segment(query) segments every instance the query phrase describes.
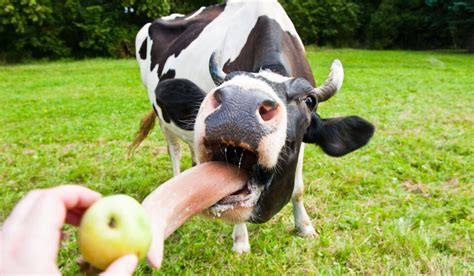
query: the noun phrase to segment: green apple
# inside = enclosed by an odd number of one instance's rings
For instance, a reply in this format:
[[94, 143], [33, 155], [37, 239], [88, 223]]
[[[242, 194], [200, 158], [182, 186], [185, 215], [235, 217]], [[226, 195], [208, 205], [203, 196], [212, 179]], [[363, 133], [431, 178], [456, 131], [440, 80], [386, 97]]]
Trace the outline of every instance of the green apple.
[[103, 198], [94, 203], [85, 213], [81, 220], [78, 237], [79, 248], [84, 259], [97, 268], [104, 270], [113, 262], [117, 259], [128, 254], [135, 254], [140, 259], [144, 258], [148, 251], [152, 241], [152, 235], [151, 226], [145, 211], [138, 201], [127, 195], [111, 195]]

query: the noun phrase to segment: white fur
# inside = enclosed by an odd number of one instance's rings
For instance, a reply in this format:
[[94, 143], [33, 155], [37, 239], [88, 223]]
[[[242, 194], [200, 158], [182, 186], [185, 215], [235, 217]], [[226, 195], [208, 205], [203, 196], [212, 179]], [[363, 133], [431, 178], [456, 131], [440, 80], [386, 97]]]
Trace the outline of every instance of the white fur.
[[[140, 57], [139, 51], [143, 42], [148, 39], [148, 34], [149, 26], [152, 24], [148, 23], [141, 28], [136, 37], [135, 44], [136, 58], [139, 65], [140, 70], [140, 74], [142, 82], [146, 87], [147, 85], [147, 76], [149, 75], [150, 59], [148, 58], [148, 54], [147, 52], [147, 57], [144, 61]], [[149, 45], [147, 40], [147, 47], [148, 46], [149, 48]]]
[[295, 175], [295, 183], [293, 192], [293, 196], [297, 195], [298, 192], [303, 192], [304, 187], [303, 176], [303, 169], [304, 153], [305, 143], [301, 143], [300, 150], [298, 157], [298, 161], [296, 170]]
[[285, 143], [287, 127], [287, 116], [285, 108], [281, 108], [279, 116], [281, 115], [280, 121], [276, 129], [273, 133], [269, 134], [262, 138], [258, 146], [257, 152], [259, 153], [259, 159], [258, 161], [261, 166], [268, 168], [273, 168], [277, 164], [280, 153]]
[[[193, 144], [194, 133], [191, 131], [185, 130], [179, 127], [172, 122], [168, 123], [165, 122], [161, 124], [163, 126], [175, 135], [180, 138], [185, 142], [188, 144]], [[161, 108], [160, 111], [161, 113]]]
[[[157, 74], [158, 69], [158, 65], [156, 65], [151, 72], [147, 77], [147, 90], [149, 98], [150, 101], [158, 112], [158, 116], [162, 119], [163, 118], [160, 106], [157, 104], [156, 99], [155, 90], [158, 84], [159, 80]], [[152, 41], [149, 39], [150, 50], [151, 52], [151, 47]]]
[[273, 72], [269, 70], [261, 70], [259, 73], [255, 74], [254, 75], [263, 77], [270, 81], [278, 83], [281, 83], [287, 81], [291, 79], [290, 77], [286, 77], [279, 74]]
[[163, 133], [165, 138], [167, 142], [168, 150], [172, 163], [174, 177], [180, 173], [180, 166], [181, 150], [179, 140], [179, 138], [175, 135], [166, 129], [166, 128], [162, 127]]
[[232, 234], [233, 244], [232, 250], [238, 254], [246, 253], [250, 252], [250, 248], [248, 232], [245, 222], [240, 224], [236, 224], [234, 225], [234, 229]]
[[304, 185], [303, 178], [303, 172], [304, 150], [305, 144], [302, 142], [299, 154], [295, 177], [295, 184], [293, 192], [292, 202], [293, 206], [293, 211], [295, 226], [300, 236], [311, 238], [316, 237], [316, 232], [306, 211], [303, 202]]
[[197, 163], [199, 164], [208, 160], [206, 151], [203, 144], [203, 139], [205, 135], [205, 118], [214, 111], [211, 101], [213, 100], [209, 97], [215, 90], [213, 92], [207, 95], [201, 104], [200, 108], [196, 117], [194, 128], [194, 150]]
[[169, 14], [171, 15], [161, 17], [160, 19], [165, 20], [167, 21], [176, 19], [178, 17], [184, 17], [185, 15], [177, 13], [172, 13], [174, 14]]
[[204, 7], [202, 7], [190, 16], [186, 18], [185, 19], [185, 20], [189, 20], [199, 15], [206, 7], [202, 6]]

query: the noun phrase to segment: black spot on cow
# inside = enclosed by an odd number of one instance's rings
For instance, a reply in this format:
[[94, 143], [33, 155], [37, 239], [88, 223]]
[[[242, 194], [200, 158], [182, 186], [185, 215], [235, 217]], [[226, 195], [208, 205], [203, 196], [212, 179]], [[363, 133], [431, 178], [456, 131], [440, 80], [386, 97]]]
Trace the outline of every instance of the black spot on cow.
[[306, 59], [304, 50], [301, 46], [297, 38], [282, 29], [277, 21], [266, 16], [260, 16], [256, 24], [249, 35], [245, 44], [238, 57], [233, 62], [226, 62], [223, 69], [226, 73], [237, 71], [257, 72], [263, 69], [267, 69], [284, 76], [305, 78], [310, 84], [314, 86], [315, 82], [309, 65]]
[[165, 81], [163, 80], [171, 79], [175, 78], [176, 73], [175, 70], [169, 69], [171, 70], [169, 70], [164, 74], [160, 77], [160, 81]]
[[145, 39], [141, 45], [140, 49], [139, 50], [139, 55], [142, 60], [145, 60], [146, 59], [147, 49], [147, 39]]
[[168, 20], [156, 19], [151, 25], [149, 29], [149, 35], [153, 42], [151, 53], [150, 71], [158, 64], [158, 75], [160, 79], [163, 72], [164, 64], [168, 58], [173, 55], [176, 57], [185, 49], [201, 34], [202, 30], [218, 16], [225, 9], [225, 4], [206, 7], [201, 13], [188, 20], [184, 20], [194, 13], [187, 15], [184, 17], [179, 17], [173, 20]]
[[160, 81], [155, 92], [157, 104], [160, 106], [164, 120], [168, 123], [172, 122], [182, 129], [190, 131], [194, 130], [194, 125], [197, 114], [199, 110], [200, 104], [203, 100], [205, 96], [204, 92], [194, 83], [186, 79], [167, 79], [169, 80]]

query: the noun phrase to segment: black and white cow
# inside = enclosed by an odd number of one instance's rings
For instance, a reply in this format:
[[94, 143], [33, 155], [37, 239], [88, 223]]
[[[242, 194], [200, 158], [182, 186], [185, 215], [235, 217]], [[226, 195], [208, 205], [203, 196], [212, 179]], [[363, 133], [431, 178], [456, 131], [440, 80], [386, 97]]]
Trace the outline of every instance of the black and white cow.
[[209, 216], [218, 217], [235, 224], [233, 235], [234, 244], [233, 250], [239, 253], [250, 251], [245, 222], [262, 223], [274, 216], [292, 198], [296, 228], [302, 236], [314, 237], [316, 233], [303, 206], [303, 161], [304, 143], [318, 144], [328, 155], [340, 156], [364, 146], [373, 135], [374, 127], [368, 122], [356, 116], [322, 119], [315, 112], [318, 103], [327, 100], [342, 86], [343, 70], [340, 61], [334, 61], [328, 78], [324, 84], [316, 88], [314, 79], [305, 55], [304, 46], [288, 16], [278, 1], [228, 1], [224, 4], [201, 8], [197, 11], [188, 15], [171, 15], [145, 25], [139, 32], [136, 39], [137, 59], [140, 66], [141, 78], [148, 90], [148, 94], [154, 110], [142, 123], [136, 145], [144, 138], [153, 125], [155, 114], [158, 115], [162, 130], [167, 141], [175, 175], [180, 172], [180, 139], [189, 145], [195, 161], [202, 163], [213, 160], [223, 160], [249, 172], [248, 186], [235, 194], [227, 197], [205, 211]]

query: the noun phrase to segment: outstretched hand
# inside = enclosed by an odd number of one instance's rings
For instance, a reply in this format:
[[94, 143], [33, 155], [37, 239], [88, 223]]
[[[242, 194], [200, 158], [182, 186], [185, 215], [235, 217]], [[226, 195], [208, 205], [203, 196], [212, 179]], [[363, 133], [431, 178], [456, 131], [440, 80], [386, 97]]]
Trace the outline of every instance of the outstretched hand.
[[[73, 185], [64, 185], [53, 188], [31, 191], [17, 204], [9, 216], [4, 222], [0, 235], [0, 256], [2, 261], [0, 269], [0, 275], [12, 273], [51, 273], [60, 274], [56, 261], [60, 243], [62, 226], [66, 223], [78, 226], [85, 210], [102, 196], [98, 193], [84, 187]], [[114, 262], [103, 274], [114, 274], [131, 275], [139, 261], [135, 255], [127, 255]]]

